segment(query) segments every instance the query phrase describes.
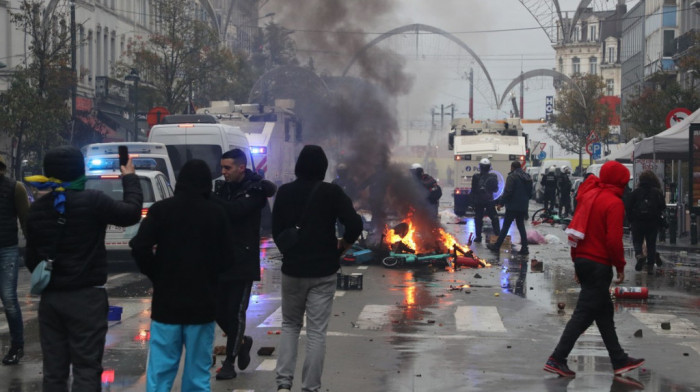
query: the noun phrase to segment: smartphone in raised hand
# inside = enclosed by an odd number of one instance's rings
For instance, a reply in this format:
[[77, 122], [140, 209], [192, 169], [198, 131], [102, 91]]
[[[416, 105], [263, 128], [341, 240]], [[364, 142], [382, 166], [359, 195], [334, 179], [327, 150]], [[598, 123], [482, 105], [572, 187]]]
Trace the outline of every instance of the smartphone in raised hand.
[[118, 148], [119, 162], [120, 166], [126, 166], [128, 162], [129, 158], [128, 150], [127, 146], [121, 145]]

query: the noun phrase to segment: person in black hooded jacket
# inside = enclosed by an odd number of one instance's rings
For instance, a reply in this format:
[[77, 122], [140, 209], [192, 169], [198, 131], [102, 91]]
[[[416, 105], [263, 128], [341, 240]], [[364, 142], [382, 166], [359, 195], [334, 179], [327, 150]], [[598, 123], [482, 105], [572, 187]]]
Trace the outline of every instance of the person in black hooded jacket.
[[221, 158], [222, 175], [226, 181], [215, 181], [215, 197], [224, 207], [231, 223], [232, 233], [230, 240], [233, 244], [235, 264], [225, 275], [220, 277], [217, 298], [217, 323], [227, 335], [226, 356], [216, 376], [217, 381], [235, 378], [236, 374], [234, 364], [238, 355], [238, 368], [245, 370], [250, 362], [250, 352], [253, 341], [252, 337], [245, 335], [246, 317], [253, 281], [260, 281], [260, 236], [261, 210], [269, 204], [267, 198], [274, 196], [276, 189], [275, 185], [246, 168], [247, 158], [243, 150], [235, 148], [224, 153]]
[[151, 206], [136, 235], [131, 241], [132, 254], [140, 270], [151, 280], [153, 287], [150, 348], [146, 379], [147, 391], [170, 390], [177, 372], [183, 345], [186, 349], [182, 385], [182, 391], [202, 391], [210, 389], [210, 375], [211, 355], [214, 339], [216, 308], [216, 292], [218, 277], [232, 267], [234, 258], [231, 243], [231, 229], [224, 208], [211, 198], [211, 171], [204, 161], [195, 159], [187, 162], [179, 173], [174, 197], [156, 202]]
[[[662, 224], [662, 215], [666, 207], [665, 200], [658, 177], [652, 170], [645, 170], [640, 174], [638, 187], [624, 198], [625, 203], [626, 215], [630, 223], [632, 238], [636, 261], [635, 270], [641, 272], [646, 262], [648, 275], [653, 275], [654, 263], [661, 266], [661, 261], [656, 252], [656, 241], [659, 230]], [[643, 245], [646, 240], [647, 258], [643, 253]]]
[[[122, 168], [123, 201], [117, 201], [97, 190], [85, 190], [84, 159], [78, 148], [63, 146], [48, 150], [44, 159], [44, 176], [27, 177], [27, 181], [41, 189], [52, 189], [31, 205], [27, 216], [26, 247], [26, 266], [32, 272], [41, 261], [55, 256], [50, 282], [41, 294], [38, 314], [40, 338], [43, 357], [43, 391], [67, 391], [71, 364], [73, 376], [72, 391], [99, 391], [101, 387], [102, 361], [107, 330], [108, 300], [104, 285], [107, 280], [107, 262], [105, 244], [105, 232], [108, 224], [127, 226], [138, 223], [141, 217], [142, 191], [131, 160]], [[65, 220], [63, 229], [59, 228], [61, 215]]]
[[[282, 254], [282, 333], [276, 370], [278, 390], [288, 392], [291, 388], [296, 366], [297, 345], [305, 313], [307, 320], [307, 346], [302, 383], [302, 391], [320, 391], [325, 350], [325, 341], [336, 285], [336, 273], [340, 266], [339, 257], [360, 235], [362, 228], [361, 218], [355, 211], [350, 199], [338, 185], [323, 182], [328, 165], [328, 161], [322, 147], [307, 144], [301, 151], [295, 167], [296, 180], [279, 188], [273, 208], [273, 237], [277, 243], [283, 230], [296, 226], [300, 227], [299, 241]], [[337, 218], [346, 228], [342, 239], [335, 237], [335, 223]]]
[[487, 248], [497, 253], [499, 252], [512, 223], [514, 219], [521, 238], [521, 247], [518, 254], [524, 256], [529, 254], [526, 230], [524, 222], [527, 218], [529, 203], [532, 194], [533, 182], [530, 176], [522, 170], [521, 162], [514, 160], [511, 164], [511, 171], [507, 177], [504, 192], [497, 202], [498, 209], [505, 205], [506, 212], [502, 228], [497, 239], [496, 243], [487, 245]]

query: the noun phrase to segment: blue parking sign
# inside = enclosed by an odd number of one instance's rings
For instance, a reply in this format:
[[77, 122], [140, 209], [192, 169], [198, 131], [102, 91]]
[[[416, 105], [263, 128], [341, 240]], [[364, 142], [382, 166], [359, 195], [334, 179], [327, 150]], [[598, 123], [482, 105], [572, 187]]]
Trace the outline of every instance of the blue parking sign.
[[592, 159], [600, 159], [602, 154], [602, 146], [601, 142], [591, 143]]

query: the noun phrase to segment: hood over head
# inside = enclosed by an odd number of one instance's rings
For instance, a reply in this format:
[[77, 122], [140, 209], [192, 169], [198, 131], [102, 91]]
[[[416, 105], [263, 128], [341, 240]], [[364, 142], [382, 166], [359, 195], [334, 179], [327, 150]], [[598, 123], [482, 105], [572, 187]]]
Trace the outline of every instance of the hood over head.
[[203, 196], [207, 196], [211, 193], [212, 183], [211, 172], [209, 166], [202, 160], [194, 159], [185, 163], [178, 175], [175, 192], [176, 194], [181, 193], [198, 194]]
[[325, 174], [328, 166], [328, 160], [325, 153], [321, 147], [316, 145], [305, 145], [301, 151], [297, 160], [295, 168], [295, 174], [298, 178], [302, 179], [317, 180], [321, 181], [325, 178]]
[[600, 174], [600, 182], [605, 184], [614, 186], [619, 187], [622, 191], [626, 187], [630, 179], [630, 173], [628, 169], [622, 164], [616, 161], [608, 161], [601, 167]]
[[43, 164], [44, 174], [46, 177], [59, 179], [64, 182], [70, 182], [78, 179], [85, 175], [85, 163], [83, 155], [76, 147], [66, 145], [53, 148], [46, 153]]

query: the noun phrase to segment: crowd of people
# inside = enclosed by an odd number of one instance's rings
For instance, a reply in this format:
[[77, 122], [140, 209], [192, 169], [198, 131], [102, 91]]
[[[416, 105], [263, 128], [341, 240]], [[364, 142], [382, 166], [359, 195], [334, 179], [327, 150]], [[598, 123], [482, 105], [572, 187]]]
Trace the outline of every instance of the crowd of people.
[[[124, 199], [118, 202], [98, 191], [85, 189], [84, 157], [78, 149], [67, 146], [51, 149], [44, 158], [44, 175], [28, 178], [33, 186], [51, 191], [29, 206], [25, 187], [3, 175], [7, 166], [0, 159], [0, 261], [2, 269], [0, 294], [10, 329], [11, 348], [1, 361], [6, 365], [18, 364], [23, 356], [24, 340], [22, 316], [17, 298], [18, 230], [23, 230], [27, 239], [26, 266], [32, 271], [45, 260], [54, 261], [49, 284], [41, 292], [38, 315], [43, 364], [43, 391], [66, 391], [71, 381], [73, 390], [99, 390], [107, 326], [108, 299], [106, 294], [107, 262], [104, 240], [107, 225], [127, 226], [142, 222], [130, 245], [138, 268], [153, 284], [151, 336], [146, 378], [147, 391], [170, 391], [176, 376], [184, 347], [185, 359], [182, 386], [187, 391], [209, 390], [212, 349], [216, 323], [226, 334], [225, 358], [215, 377], [218, 381], [232, 379], [249, 365], [253, 338], [245, 334], [246, 315], [253, 282], [261, 279], [259, 254], [261, 215], [271, 196], [276, 195], [272, 216], [272, 235], [282, 254], [282, 331], [275, 377], [278, 391], [289, 392], [294, 382], [300, 332], [306, 318], [306, 352], [301, 383], [303, 391], [320, 391], [327, 332], [335, 291], [339, 257], [361, 236], [362, 222], [352, 203], [356, 190], [342, 164], [337, 167], [338, 178], [332, 183], [324, 182], [329, 162], [321, 146], [307, 145], [302, 149], [295, 166], [296, 180], [279, 188], [247, 168], [245, 152], [235, 148], [221, 156], [222, 181], [216, 181], [212, 192], [211, 171], [205, 162], [197, 159], [185, 163], [178, 176], [174, 197], [154, 203], [141, 221], [142, 191], [131, 160], [120, 167]], [[655, 243], [665, 203], [658, 178], [651, 170], [642, 172], [638, 188], [625, 195], [630, 175], [628, 169], [615, 161], [603, 164], [599, 177], [589, 176], [582, 184], [576, 196], [578, 207], [567, 229], [576, 279], [582, 287], [577, 306], [544, 370], [568, 377], [576, 375], [568, 368], [567, 357], [581, 333], [595, 321], [608, 350], [616, 376], [641, 365], [645, 360], [628, 357], [617, 341], [608, 289], [616, 271], [618, 284], [624, 280], [623, 221], [626, 214], [630, 222], [638, 272], [646, 266], [649, 275], [657, 263]], [[514, 220], [522, 238], [519, 255], [529, 254], [525, 226], [534, 183], [518, 161], [513, 161], [501, 197], [493, 198], [499, 184], [488, 159], [482, 159], [472, 181], [472, 198], [475, 210], [476, 242], [482, 241], [484, 215], [490, 216], [498, 240], [487, 247], [497, 253]], [[569, 214], [571, 185], [568, 169], [551, 168], [542, 178], [546, 207], [557, 205]], [[415, 163], [410, 171], [435, 219], [442, 191], [436, 180]], [[504, 224], [500, 228], [497, 211], [506, 207]]]

